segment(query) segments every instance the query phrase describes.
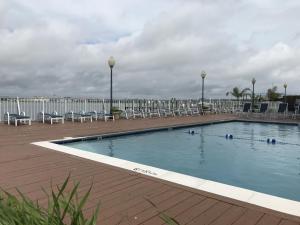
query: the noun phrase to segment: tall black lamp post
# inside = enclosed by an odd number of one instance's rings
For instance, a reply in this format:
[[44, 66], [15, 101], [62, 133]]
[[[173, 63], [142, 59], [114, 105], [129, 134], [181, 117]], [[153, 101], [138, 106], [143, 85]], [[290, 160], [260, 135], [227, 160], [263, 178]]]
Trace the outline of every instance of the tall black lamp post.
[[204, 80], [206, 76], [207, 75], [205, 71], [203, 71], [201, 72], [202, 82], [202, 102], [201, 100], [202, 106], [202, 113], [204, 113]]
[[287, 84], [286, 82], [283, 86], [285, 90], [284, 98], [284, 102], [287, 103], [287, 95], [286, 94]]
[[254, 77], [251, 82], [252, 82], [252, 87], [253, 85], [252, 92], [252, 112], [254, 112], [254, 99], [255, 95], [254, 88], [256, 81], [256, 80]]
[[112, 71], [115, 64], [115, 59], [111, 56], [108, 60], [108, 64], [110, 68], [111, 72], [110, 75], [111, 75], [110, 79], [111, 77], [110, 82], [110, 114], [111, 118], [113, 116], [112, 113]]

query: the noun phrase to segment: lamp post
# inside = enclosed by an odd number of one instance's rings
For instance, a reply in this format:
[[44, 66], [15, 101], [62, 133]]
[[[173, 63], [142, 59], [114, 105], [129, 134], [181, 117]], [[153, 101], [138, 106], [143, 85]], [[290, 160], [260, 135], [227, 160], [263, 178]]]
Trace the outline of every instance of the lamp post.
[[202, 82], [202, 102], [201, 100], [202, 106], [202, 114], [204, 114], [204, 80], [206, 76], [206, 72], [204, 71], [201, 72]]
[[110, 82], [110, 114], [111, 118], [113, 116], [112, 113], [112, 71], [115, 64], [115, 59], [111, 56], [108, 60], [108, 64], [110, 68], [111, 71], [110, 76], [111, 74], [110, 79], [111, 77]]
[[252, 112], [254, 112], [254, 96], [255, 92], [254, 94], [254, 88], [256, 81], [256, 80], [254, 77], [251, 82], [252, 82], [252, 87], [253, 85], [252, 92]]
[[287, 88], [287, 84], [286, 82], [283, 86], [285, 90], [284, 101], [286, 104], [287, 102], [286, 90]]

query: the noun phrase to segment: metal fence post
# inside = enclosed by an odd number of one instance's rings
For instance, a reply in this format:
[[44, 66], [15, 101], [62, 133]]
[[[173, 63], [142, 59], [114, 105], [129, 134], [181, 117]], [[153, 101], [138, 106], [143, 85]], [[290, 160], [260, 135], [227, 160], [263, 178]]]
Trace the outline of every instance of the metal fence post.
[[66, 99], [64, 99], [64, 114], [68, 113], [67, 112], [67, 106]]

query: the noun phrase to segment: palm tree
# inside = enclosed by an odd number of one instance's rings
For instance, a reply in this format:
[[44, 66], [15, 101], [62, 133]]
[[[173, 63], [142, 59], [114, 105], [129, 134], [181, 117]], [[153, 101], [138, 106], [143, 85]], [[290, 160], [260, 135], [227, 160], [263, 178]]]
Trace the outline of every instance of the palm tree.
[[270, 101], [274, 101], [278, 100], [281, 96], [281, 94], [277, 92], [277, 86], [273, 86], [273, 87], [267, 90], [267, 97]]
[[244, 88], [241, 92], [241, 94], [244, 101], [245, 97], [247, 101], [247, 97], [252, 95], [251, 94], [250, 91], [251, 93], [251, 89], [249, 88]]
[[230, 93], [230, 94], [238, 100], [241, 99], [239, 98], [243, 96], [242, 95], [240, 89], [238, 87], [234, 87]]
[[243, 97], [247, 96], [246, 97], [250, 94], [247, 92], [251, 90], [249, 88], [245, 88], [242, 90], [241, 91], [238, 87], [234, 87], [231, 92], [227, 92], [226, 95], [227, 97], [230, 94], [237, 99], [238, 102], [241, 97], [245, 98]]

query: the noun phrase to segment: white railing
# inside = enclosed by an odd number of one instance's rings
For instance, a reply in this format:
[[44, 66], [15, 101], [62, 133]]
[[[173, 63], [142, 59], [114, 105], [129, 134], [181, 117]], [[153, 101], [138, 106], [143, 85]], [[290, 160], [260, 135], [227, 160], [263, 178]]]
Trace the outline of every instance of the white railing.
[[[37, 120], [38, 113], [43, 111], [47, 113], [51, 113], [55, 111], [62, 115], [70, 111], [77, 112], [83, 111], [88, 112], [94, 111], [101, 112], [105, 111], [108, 112], [110, 108], [110, 102], [108, 99], [90, 98], [75, 98], [53, 97], [24, 98], [20, 97], [0, 97], [0, 121], [2, 120], [4, 115], [6, 112], [13, 113], [17, 113], [24, 112], [34, 120]], [[117, 99], [113, 101], [113, 106], [122, 110], [130, 108], [156, 109], [161, 107], [166, 108], [177, 108], [183, 105], [189, 107], [192, 105], [196, 105], [201, 106], [201, 101], [198, 99], [164, 99], [160, 100], [146, 99]], [[243, 102], [239, 101], [224, 99], [206, 99], [203, 104], [211, 106], [215, 110], [223, 111], [223, 109], [227, 111], [233, 111], [242, 107]], [[278, 106], [278, 102], [270, 102], [269, 108], [275, 111]]]

